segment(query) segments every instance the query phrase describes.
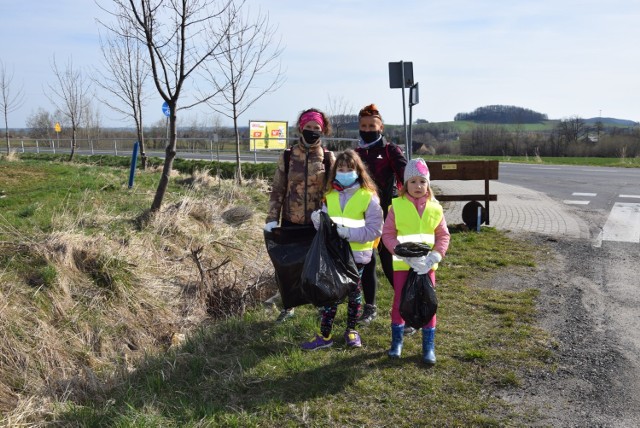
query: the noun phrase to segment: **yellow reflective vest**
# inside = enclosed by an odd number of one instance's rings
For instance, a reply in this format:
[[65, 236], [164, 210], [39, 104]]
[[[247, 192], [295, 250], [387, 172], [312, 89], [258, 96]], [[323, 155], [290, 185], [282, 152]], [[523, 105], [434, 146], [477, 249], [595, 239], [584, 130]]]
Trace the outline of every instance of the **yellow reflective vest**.
[[[326, 195], [327, 212], [333, 222], [339, 225], [351, 228], [365, 227], [365, 213], [371, 200], [373, 193], [368, 190], [360, 188], [356, 190], [349, 200], [345, 204], [344, 210], [341, 209], [340, 202], [340, 196], [338, 191], [333, 190]], [[352, 251], [363, 251], [373, 249], [373, 241], [363, 243], [355, 242], [349, 242]]]
[[[397, 231], [397, 238], [400, 243], [411, 242], [422, 243], [427, 244], [433, 248], [435, 241], [435, 229], [440, 223], [443, 217], [443, 209], [437, 200], [427, 200], [425, 208], [421, 218], [419, 215], [417, 209], [412, 201], [403, 196], [392, 200], [392, 205], [395, 217], [395, 224]], [[396, 271], [406, 271], [410, 269], [409, 265], [394, 255], [393, 258], [393, 269]], [[432, 268], [437, 270], [437, 263]]]

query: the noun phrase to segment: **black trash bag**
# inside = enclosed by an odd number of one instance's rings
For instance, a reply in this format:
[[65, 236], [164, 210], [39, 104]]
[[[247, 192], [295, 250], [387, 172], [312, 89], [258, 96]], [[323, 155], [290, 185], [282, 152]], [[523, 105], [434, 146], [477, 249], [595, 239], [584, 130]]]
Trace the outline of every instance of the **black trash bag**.
[[395, 255], [403, 257], [418, 257], [426, 255], [431, 251], [431, 247], [427, 244], [413, 242], [399, 243], [394, 249]]
[[303, 295], [300, 285], [302, 271], [307, 253], [316, 234], [313, 224], [273, 228], [271, 232], [264, 231], [264, 236], [268, 254], [274, 267], [276, 279], [284, 307], [291, 308], [309, 303], [308, 299]]
[[[428, 324], [436, 313], [438, 304], [435, 290], [428, 274], [419, 275], [411, 268], [403, 289], [400, 304], [400, 313], [406, 324], [414, 328], [420, 328], [426, 324]], [[421, 243], [408, 242], [399, 244], [395, 247], [394, 251], [396, 255], [404, 257], [418, 257], [427, 255], [432, 249], [429, 245]]]
[[359, 279], [359, 273], [351, 249], [347, 240], [343, 239], [338, 235], [336, 227], [331, 221], [329, 216], [325, 213], [320, 213], [321, 217], [319, 229], [307, 254], [302, 273], [301, 286], [304, 295], [314, 306], [329, 306], [341, 302], [348, 294], [351, 288], [356, 286]]
[[428, 324], [436, 313], [438, 304], [436, 293], [428, 274], [419, 275], [411, 269], [404, 287], [402, 293], [400, 305], [400, 313], [406, 324], [416, 329]]

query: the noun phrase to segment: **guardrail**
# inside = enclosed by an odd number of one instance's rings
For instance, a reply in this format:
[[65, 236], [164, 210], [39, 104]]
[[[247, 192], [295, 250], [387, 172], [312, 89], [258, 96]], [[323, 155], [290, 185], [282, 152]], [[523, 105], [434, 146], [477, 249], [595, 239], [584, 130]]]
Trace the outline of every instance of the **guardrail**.
[[[176, 148], [179, 155], [183, 157], [194, 157], [220, 161], [236, 155], [235, 141], [230, 139], [220, 140], [216, 138], [178, 138]], [[94, 155], [112, 154], [117, 155], [128, 155], [132, 153], [135, 140], [128, 138], [97, 138], [93, 139], [76, 139], [76, 153]], [[9, 149], [19, 152], [52, 153], [70, 153], [72, 146], [72, 139], [28, 139], [13, 139], [9, 141]], [[245, 161], [249, 157], [253, 157], [253, 161], [257, 163], [260, 157], [265, 157], [271, 159], [276, 158], [283, 148], [256, 148], [254, 139], [243, 139], [241, 143], [240, 154]], [[145, 153], [149, 156], [158, 156], [163, 157], [166, 146], [166, 138], [150, 138], [145, 140]], [[356, 147], [357, 139], [343, 138], [323, 138], [324, 143], [335, 146], [339, 150]], [[296, 143], [298, 138], [289, 138], [287, 142], [290, 145]]]

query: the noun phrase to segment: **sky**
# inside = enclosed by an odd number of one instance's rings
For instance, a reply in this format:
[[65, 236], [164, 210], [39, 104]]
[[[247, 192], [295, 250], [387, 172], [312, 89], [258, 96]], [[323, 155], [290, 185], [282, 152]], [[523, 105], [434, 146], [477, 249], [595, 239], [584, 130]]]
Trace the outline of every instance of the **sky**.
[[[389, 62], [412, 62], [414, 80], [419, 85], [419, 103], [412, 108], [411, 117], [436, 122], [451, 121], [457, 113], [470, 112], [479, 107], [497, 104], [518, 106], [548, 115], [549, 119], [607, 117], [640, 121], [640, 24], [640, 2], [625, 0], [409, 0], [328, 0], [312, 3], [289, 0], [248, 0], [247, 5], [268, 15], [283, 48], [280, 58], [285, 80], [279, 89], [262, 97], [240, 117], [240, 125], [247, 125], [250, 120], [296, 121], [299, 112], [312, 106], [330, 112], [330, 105], [339, 103], [355, 115], [365, 104], [376, 103], [386, 124], [400, 124], [409, 119], [408, 90], [403, 110], [402, 89], [389, 88]], [[24, 127], [27, 119], [40, 107], [53, 113], [55, 109], [46, 94], [55, 82], [52, 66], [54, 55], [59, 65], [71, 59], [76, 67], [93, 76], [103, 60], [100, 48], [98, 19], [104, 21], [110, 19], [92, 0], [29, 0], [29, 8], [21, 2], [3, 0], [0, 9], [0, 59], [9, 73], [13, 73], [12, 92], [22, 88], [25, 103], [20, 109], [9, 114], [9, 128]], [[103, 126], [133, 126], [132, 122], [99, 101], [108, 95], [98, 93], [95, 98]], [[161, 99], [150, 86], [151, 95], [145, 106], [147, 124], [164, 119]], [[217, 114], [205, 108], [183, 112], [182, 120], [207, 122]], [[231, 125], [230, 120], [220, 116], [223, 125]], [[110, 0], [99, 0], [102, 5], [111, 5]]]

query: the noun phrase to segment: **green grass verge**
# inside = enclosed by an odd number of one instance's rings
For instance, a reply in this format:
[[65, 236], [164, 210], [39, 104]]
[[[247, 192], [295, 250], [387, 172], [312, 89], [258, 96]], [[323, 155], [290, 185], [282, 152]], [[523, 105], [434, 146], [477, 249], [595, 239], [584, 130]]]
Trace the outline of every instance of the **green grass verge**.
[[450, 252], [438, 273], [439, 321], [436, 338], [437, 365], [429, 369], [421, 363], [421, 339], [419, 334], [406, 338], [402, 359], [390, 360], [386, 355], [390, 334], [388, 311], [392, 294], [388, 283], [382, 279], [379, 291], [379, 317], [369, 326], [360, 329], [364, 345], [362, 349], [347, 349], [342, 338], [346, 314], [345, 305], [340, 306], [334, 329], [335, 345], [329, 349], [306, 353], [299, 349], [298, 344], [309, 339], [317, 328], [316, 310], [310, 307], [298, 308], [295, 317], [280, 325], [273, 323], [275, 313], [258, 308], [240, 319], [231, 319], [200, 330], [181, 348], [162, 356], [149, 357], [140, 369], [102, 398], [82, 405], [74, 404], [56, 416], [59, 420], [84, 426], [156, 426], [160, 427], [231, 426], [491, 426], [528, 425], [535, 417], [535, 413], [523, 413], [499, 398], [501, 393], [521, 387], [523, 375], [554, 362], [547, 335], [534, 326], [536, 290], [502, 291], [476, 286], [492, 274], [508, 275], [508, 269], [532, 267], [534, 249], [523, 243], [516, 244], [495, 229], [487, 228], [482, 233], [462, 232], [453, 234]]
[[[365, 347], [357, 350], [346, 349], [342, 337], [347, 312], [342, 304], [334, 328], [336, 343], [331, 349], [305, 354], [297, 346], [311, 337], [318, 327], [315, 308], [299, 307], [294, 318], [279, 326], [273, 323], [276, 314], [258, 307], [244, 315], [197, 329], [182, 347], [147, 356], [131, 374], [112, 374], [94, 396], [84, 401], [62, 401], [49, 417], [51, 423], [65, 426], [156, 427], [213, 426], [508, 426], [529, 425], [536, 414], [516, 408], [499, 397], [521, 387], [526, 374], [555, 362], [548, 336], [535, 326], [537, 290], [505, 291], [481, 286], [493, 275], [507, 275], [515, 269], [532, 269], [536, 249], [523, 242], [515, 242], [493, 228], [484, 228], [482, 233], [454, 232], [448, 256], [438, 272], [439, 320], [436, 342], [437, 365], [430, 369], [421, 363], [421, 336], [407, 337], [401, 360], [389, 360], [385, 354], [390, 342], [389, 309], [392, 295], [390, 286], [379, 272], [379, 318], [368, 327], [360, 329]], [[126, 189], [128, 169], [94, 164], [26, 161], [8, 162], [0, 160], [1, 214], [0, 240], [15, 241], [15, 234], [27, 237], [33, 232], [60, 230], [57, 222], [70, 221], [86, 234], [122, 234], [123, 239], [132, 232], [132, 219], [151, 203], [158, 172], [139, 173], [134, 189]], [[33, 288], [48, 287], [56, 281], [57, 271], [44, 260], [20, 251], [5, 252], [0, 260], [3, 272], [21, 272]], [[119, 259], [95, 259], [93, 282], [111, 294], [128, 293], [131, 280], [127, 266]], [[247, 199], [263, 212], [266, 197], [247, 187]], [[172, 178], [167, 196], [169, 202], [186, 191]], [[94, 223], [90, 220], [104, 211], [112, 221]], [[92, 216], [83, 216], [88, 208]]]

